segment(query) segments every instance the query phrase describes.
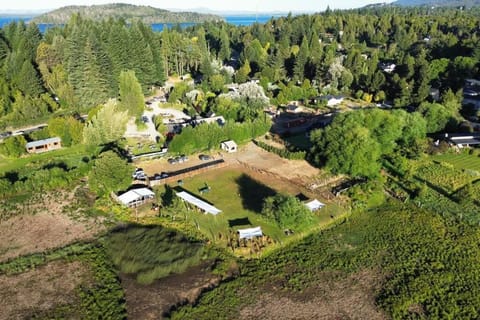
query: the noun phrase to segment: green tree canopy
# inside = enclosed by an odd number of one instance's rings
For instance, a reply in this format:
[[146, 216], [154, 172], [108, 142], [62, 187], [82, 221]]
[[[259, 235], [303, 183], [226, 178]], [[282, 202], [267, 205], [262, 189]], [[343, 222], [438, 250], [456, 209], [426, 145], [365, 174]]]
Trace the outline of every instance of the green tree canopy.
[[127, 71], [121, 71], [119, 78], [119, 109], [123, 111], [127, 111], [130, 116], [140, 117], [143, 112], [145, 103], [143, 95], [142, 88], [135, 75], [135, 71], [129, 70]]
[[89, 185], [90, 189], [96, 192], [100, 196], [113, 191], [125, 190], [130, 185], [132, 180], [131, 176], [133, 169], [133, 167], [127, 163], [127, 161], [121, 158], [113, 151], [106, 151], [99, 156], [95, 161], [94, 165], [89, 175]]
[[102, 145], [117, 141], [122, 137], [126, 129], [126, 124], [128, 120], [128, 116], [126, 111], [119, 111], [115, 100], [109, 100], [93, 117], [91, 121], [85, 126], [83, 134], [83, 142], [90, 145]]
[[296, 197], [279, 194], [265, 199], [262, 210], [262, 214], [266, 217], [274, 221], [282, 228], [290, 228], [297, 231], [302, 230], [303, 226], [308, 226], [311, 222], [313, 218], [311, 211]]

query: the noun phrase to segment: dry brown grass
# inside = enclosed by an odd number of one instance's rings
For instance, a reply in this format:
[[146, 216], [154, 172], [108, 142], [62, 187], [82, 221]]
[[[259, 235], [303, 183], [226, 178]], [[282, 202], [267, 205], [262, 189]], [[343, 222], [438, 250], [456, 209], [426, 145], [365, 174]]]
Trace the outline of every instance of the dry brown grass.
[[23, 255], [40, 252], [51, 249], [64, 246], [77, 241], [93, 239], [98, 233], [104, 230], [104, 226], [101, 218], [87, 218], [78, 216], [74, 218], [71, 214], [66, 214], [64, 209], [73, 202], [73, 194], [59, 194], [45, 196], [40, 203], [31, 204], [27, 207], [29, 212], [25, 212], [9, 215], [13, 217], [6, 220], [0, 220], [0, 262]]
[[337, 274], [324, 272], [320, 281], [300, 294], [287, 294], [274, 288], [266, 288], [265, 293], [256, 299], [256, 303], [242, 309], [239, 316], [240, 319], [250, 319], [255, 318], [268, 320], [289, 319], [358, 319], [378, 320], [387, 318], [385, 314], [379, 310], [375, 304], [375, 294], [381, 286], [383, 276], [375, 270], [363, 270], [345, 278]]
[[25, 319], [42, 313], [62, 304], [66, 304], [75, 303], [77, 298], [75, 292], [77, 286], [88, 281], [90, 274], [89, 270], [80, 262], [76, 261], [71, 263], [61, 262], [53, 262], [36, 269], [30, 270], [24, 273], [10, 276], [4, 275], [0, 276], [0, 300], [2, 303], [0, 314], [0, 320], [7, 319]]
[[181, 274], [175, 274], [155, 282], [150, 285], [141, 285], [137, 283], [134, 277], [122, 275], [122, 285], [125, 290], [128, 316], [129, 319], [162, 319], [173, 307], [195, 302], [204, 289], [217, 286], [221, 278], [203, 269], [207, 266], [198, 266], [192, 268]]

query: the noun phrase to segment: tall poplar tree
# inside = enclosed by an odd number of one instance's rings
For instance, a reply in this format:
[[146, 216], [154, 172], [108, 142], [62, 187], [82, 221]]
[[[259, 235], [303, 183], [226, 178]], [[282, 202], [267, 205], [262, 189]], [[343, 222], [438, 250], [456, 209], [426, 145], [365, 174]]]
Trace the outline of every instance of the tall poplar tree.
[[126, 71], [121, 71], [119, 78], [119, 88], [120, 110], [127, 111], [129, 115], [137, 117], [141, 115], [144, 109], [144, 98], [141, 86], [136, 77], [134, 71], [130, 70]]

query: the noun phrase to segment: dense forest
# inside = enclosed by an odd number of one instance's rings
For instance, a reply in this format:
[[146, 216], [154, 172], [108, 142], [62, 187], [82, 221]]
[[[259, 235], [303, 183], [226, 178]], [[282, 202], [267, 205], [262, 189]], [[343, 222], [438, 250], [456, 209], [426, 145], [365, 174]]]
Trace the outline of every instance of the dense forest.
[[[209, 22], [182, 30], [177, 28], [155, 34], [147, 25], [140, 22], [128, 24], [123, 20], [92, 21], [75, 14], [65, 26], [52, 28], [42, 35], [35, 24], [14, 23], [2, 28], [0, 40], [1, 85], [0, 122], [1, 127], [38, 121], [54, 113], [83, 112], [118, 95], [118, 78], [122, 70], [133, 70], [146, 93], [154, 86], [163, 84], [167, 75], [191, 73], [194, 78], [203, 77], [202, 85], [206, 90], [223, 91], [223, 84], [233, 80], [241, 84], [250, 79], [259, 79], [272, 103], [283, 104], [291, 100], [309, 99], [321, 93], [344, 93], [370, 101], [392, 101], [395, 107], [417, 106], [429, 98], [430, 88], [438, 88], [443, 95], [450, 89], [455, 93], [462, 88], [464, 79], [478, 75], [478, 62], [480, 58], [478, 10], [381, 8], [349, 11], [327, 12], [323, 14], [284, 17], [248, 27], [236, 27], [223, 22]], [[382, 67], [385, 62], [396, 66], [392, 72], [383, 72]], [[225, 65], [234, 67], [234, 74]]]

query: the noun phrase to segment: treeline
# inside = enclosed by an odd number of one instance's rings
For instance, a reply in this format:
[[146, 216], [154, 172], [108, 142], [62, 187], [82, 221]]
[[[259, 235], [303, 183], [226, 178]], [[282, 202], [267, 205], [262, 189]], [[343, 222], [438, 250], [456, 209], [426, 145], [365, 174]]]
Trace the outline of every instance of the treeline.
[[38, 121], [50, 117], [52, 113], [84, 113], [93, 107], [104, 103], [110, 98], [116, 98], [119, 94], [119, 77], [122, 71], [133, 70], [145, 94], [152, 86], [162, 84], [165, 79], [164, 62], [160, 48], [160, 37], [144, 24], [138, 22], [128, 26], [124, 21], [112, 20], [96, 23], [78, 16], [73, 16], [64, 27], [55, 27], [50, 29], [42, 36], [35, 24], [19, 22], [9, 24], [0, 31], [0, 64], [4, 67], [0, 68], [0, 127]]
[[[462, 87], [464, 78], [477, 76], [480, 55], [478, 39], [479, 31], [477, 23], [480, 11], [476, 9], [461, 11], [454, 9], [427, 9], [378, 8], [360, 10], [328, 12], [314, 15], [289, 16], [271, 20], [263, 25], [258, 24], [248, 27], [235, 27], [224, 24], [207, 23], [189, 29], [191, 34], [205, 30], [208, 43], [212, 56], [221, 61], [232, 63], [237, 69], [236, 80], [241, 82], [245, 76], [260, 79], [260, 83], [298, 81], [309, 80], [317, 85], [318, 92], [345, 92], [358, 95], [368, 101], [393, 101], [396, 106], [403, 107], [412, 104], [418, 105], [429, 97], [429, 87], [437, 87], [442, 92], [449, 88], [456, 91]], [[395, 64], [394, 70], [385, 73], [380, 63]], [[270, 97], [275, 97], [284, 91], [276, 88], [269, 91]], [[287, 99], [294, 98], [287, 94]], [[231, 55], [226, 54], [230, 49]]]
[[169, 145], [169, 152], [176, 153], [183, 153], [190, 154], [197, 152], [219, 148], [222, 141], [233, 140], [238, 143], [242, 143], [264, 134], [270, 129], [270, 123], [262, 120], [254, 120], [256, 121], [243, 123], [227, 122], [225, 125], [221, 126], [215, 123], [211, 124], [201, 124], [195, 127], [188, 127], [182, 130], [181, 134], [175, 136]]
[[[222, 22], [207, 22], [183, 30], [178, 27], [155, 34], [150, 27], [140, 22], [128, 24], [123, 20], [110, 20], [95, 22], [74, 14], [65, 26], [51, 28], [42, 36], [35, 24], [13, 23], [3, 28], [0, 33], [0, 126], [30, 122], [49, 116], [52, 112], [83, 112], [118, 95], [118, 79], [121, 71], [133, 70], [145, 93], [154, 86], [162, 84], [167, 75], [191, 73], [195, 80], [200, 80], [204, 92], [222, 93], [225, 84], [232, 80], [241, 83], [256, 78], [272, 102], [279, 103], [302, 99], [307, 102], [322, 93], [346, 93], [371, 102], [389, 100], [397, 107], [416, 106], [429, 99], [431, 87], [438, 88], [441, 93], [450, 88], [454, 92], [462, 88], [464, 79], [478, 76], [480, 53], [478, 19], [480, 13], [478, 9], [463, 11], [453, 9], [385, 8], [327, 12], [320, 14], [283, 17], [246, 27], [238, 27]], [[396, 66], [390, 71], [383, 70], [388, 63]]]

